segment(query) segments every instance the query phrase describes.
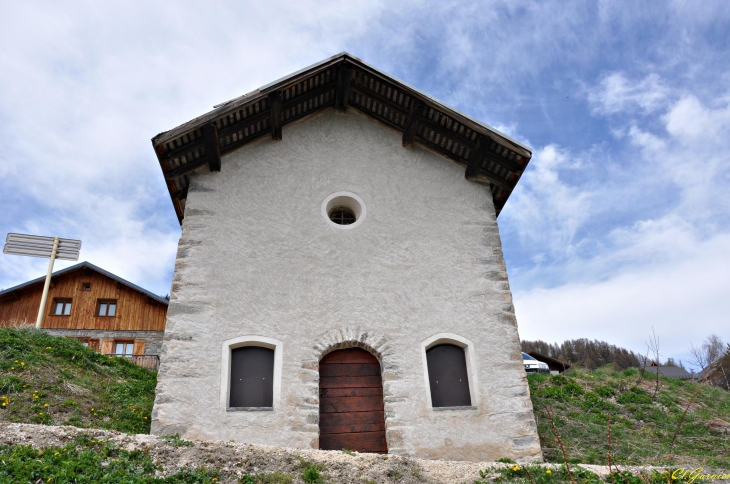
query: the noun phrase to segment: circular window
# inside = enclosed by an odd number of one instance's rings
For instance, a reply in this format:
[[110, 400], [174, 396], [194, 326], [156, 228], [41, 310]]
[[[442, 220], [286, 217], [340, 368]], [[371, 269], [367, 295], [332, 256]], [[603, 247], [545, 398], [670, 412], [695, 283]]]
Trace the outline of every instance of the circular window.
[[356, 221], [356, 217], [354, 213], [350, 208], [342, 206], [337, 206], [330, 210], [329, 215], [329, 219], [335, 223], [341, 225], [348, 225], [352, 224]]
[[352, 229], [359, 225], [365, 218], [366, 212], [365, 205], [362, 199], [354, 193], [346, 192], [338, 192], [330, 195], [322, 202], [322, 215], [330, 226], [340, 229]]

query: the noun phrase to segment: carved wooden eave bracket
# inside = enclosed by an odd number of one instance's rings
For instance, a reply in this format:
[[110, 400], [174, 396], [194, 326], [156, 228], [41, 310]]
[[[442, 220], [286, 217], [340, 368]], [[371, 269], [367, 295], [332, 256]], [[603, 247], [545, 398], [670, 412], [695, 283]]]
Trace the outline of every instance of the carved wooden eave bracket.
[[238, 149], [255, 140], [270, 136], [272, 140], [282, 140], [284, 126], [331, 108], [342, 114], [352, 108], [401, 133], [403, 146], [408, 148], [417, 143], [464, 167], [466, 180], [490, 186], [497, 215], [501, 210], [532, 157], [530, 149], [492, 128], [467, 116], [346, 53], [342, 53], [237, 98], [214, 107], [213, 111], [154, 137], [152, 143], [162, 169], [178, 219], [182, 223], [191, 172], [207, 167], [211, 171], [221, 171], [221, 157]]

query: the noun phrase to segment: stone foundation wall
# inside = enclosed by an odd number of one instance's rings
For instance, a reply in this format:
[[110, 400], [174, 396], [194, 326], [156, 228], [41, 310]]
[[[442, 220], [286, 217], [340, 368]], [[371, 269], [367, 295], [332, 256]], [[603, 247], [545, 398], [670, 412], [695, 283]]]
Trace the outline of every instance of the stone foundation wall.
[[46, 332], [55, 336], [60, 336], [76, 338], [90, 338], [102, 340], [115, 339], [126, 339], [130, 340], [135, 339], [145, 340], [145, 355], [160, 355], [162, 347], [164, 332], [150, 331], [118, 331], [96, 330], [71, 330], [45, 329]]

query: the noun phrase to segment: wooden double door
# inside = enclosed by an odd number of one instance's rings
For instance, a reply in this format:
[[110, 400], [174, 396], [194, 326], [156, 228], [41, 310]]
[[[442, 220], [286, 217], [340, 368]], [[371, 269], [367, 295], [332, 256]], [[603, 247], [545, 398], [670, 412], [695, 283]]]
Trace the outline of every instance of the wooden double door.
[[320, 432], [320, 450], [352, 450], [360, 452], [387, 453], [385, 430], [383, 392], [381, 370], [378, 360], [370, 353], [360, 348], [350, 348], [329, 353], [319, 362]]

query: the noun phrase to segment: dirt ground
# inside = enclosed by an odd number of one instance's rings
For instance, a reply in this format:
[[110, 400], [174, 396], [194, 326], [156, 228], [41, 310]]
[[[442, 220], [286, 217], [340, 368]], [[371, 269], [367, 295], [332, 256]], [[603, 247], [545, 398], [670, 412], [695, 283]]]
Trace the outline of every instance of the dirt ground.
[[[294, 482], [302, 482], [299, 457], [315, 464], [321, 464], [326, 482], [363, 484], [367, 482], [386, 483], [471, 483], [480, 478], [479, 470], [506, 465], [498, 463], [480, 463], [449, 461], [433, 461], [393, 455], [360, 454], [350, 455], [340, 451], [327, 451], [284, 448], [216, 441], [193, 441], [192, 445], [176, 446], [161, 438], [145, 434], [131, 435], [112, 431], [84, 429], [67, 426], [49, 426], [30, 424], [14, 424], [0, 423], [0, 445], [25, 444], [40, 448], [66, 445], [78, 436], [85, 435], [94, 439], [112, 440], [123, 449], [146, 451], [163, 469], [159, 475], [167, 475], [176, 472], [184, 467], [195, 469], [202, 467], [220, 470], [222, 482], [236, 482], [245, 474], [282, 472], [296, 476]], [[608, 468], [604, 466], [582, 465], [584, 469], [603, 475], [608, 474]], [[621, 467], [634, 472], [646, 471], [651, 468]], [[543, 464], [546, 468], [555, 466]]]

